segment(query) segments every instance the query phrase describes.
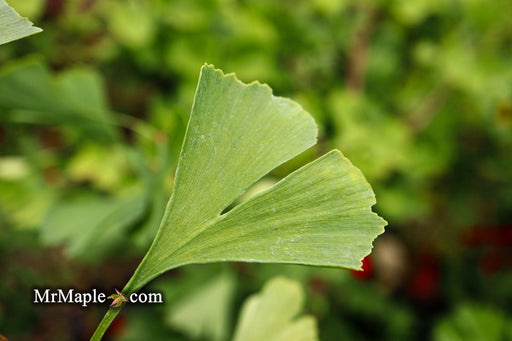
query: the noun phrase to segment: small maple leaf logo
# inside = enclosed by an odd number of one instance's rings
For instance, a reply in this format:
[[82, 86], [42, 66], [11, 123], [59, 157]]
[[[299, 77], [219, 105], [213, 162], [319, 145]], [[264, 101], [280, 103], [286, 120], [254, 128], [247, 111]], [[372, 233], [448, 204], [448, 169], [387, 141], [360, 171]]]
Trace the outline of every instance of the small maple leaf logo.
[[128, 302], [128, 301], [124, 295], [116, 289], [117, 294], [113, 294], [109, 296], [108, 295], [108, 299], [113, 299], [113, 301], [110, 305], [111, 308], [113, 306], [117, 308], [121, 306], [124, 302]]

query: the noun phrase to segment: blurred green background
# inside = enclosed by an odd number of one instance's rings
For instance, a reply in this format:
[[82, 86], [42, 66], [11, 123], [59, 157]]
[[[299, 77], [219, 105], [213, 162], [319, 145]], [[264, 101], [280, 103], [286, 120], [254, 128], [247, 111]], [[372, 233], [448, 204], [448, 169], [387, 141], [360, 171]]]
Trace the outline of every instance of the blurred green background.
[[[378, 197], [374, 209], [390, 223], [385, 234], [378, 238], [363, 272], [273, 264], [218, 264], [187, 266], [170, 272], [149, 284], [147, 290], [165, 292], [165, 305], [129, 306], [110, 330], [107, 340], [219, 340], [232, 333], [242, 301], [275, 274], [301, 281], [307, 296], [305, 311], [318, 319], [320, 340], [512, 340], [512, 2], [508, 0], [398, 0], [390, 1], [312, 0], [306, 1], [236, 0], [12, 0], [8, 3], [45, 32], [0, 47], [0, 332], [12, 340], [88, 340], [107, 307], [95, 304], [86, 309], [72, 305], [32, 305], [33, 287], [74, 288], [85, 291], [95, 288], [109, 292], [123, 287], [153, 239], [168, 198], [200, 68], [206, 61], [249, 82], [256, 79], [269, 84], [277, 95], [293, 98], [315, 117], [321, 134], [317, 146], [272, 172], [260, 186], [273, 182], [333, 148], [338, 148], [364, 173]], [[199, 313], [205, 306], [215, 312], [205, 318]]]

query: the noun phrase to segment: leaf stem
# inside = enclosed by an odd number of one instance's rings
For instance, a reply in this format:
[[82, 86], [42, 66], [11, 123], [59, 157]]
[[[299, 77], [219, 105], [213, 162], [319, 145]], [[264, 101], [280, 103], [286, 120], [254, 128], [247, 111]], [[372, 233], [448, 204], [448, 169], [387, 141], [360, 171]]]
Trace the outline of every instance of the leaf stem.
[[[107, 312], [101, 321], [91, 338], [90, 341], [100, 341], [108, 328], [115, 318], [123, 308], [126, 302], [122, 302], [119, 307], [111, 307]], [[145, 262], [146, 257], [145, 256], [130, 279], [121, 292], [127, 297], [132, 293], [137, 291], [141, 287], [135, 288], [133, 284], [137, 277], [141, 267]]]
[[108, 328], [115, 318], [123, 308], [124, 304], [117, 308], [113, 307], [109, 309], [98, 326], [91, 338], [90, 341], [100, 341]]
[[[160, 232], [162, 228], [162, 224], [166, 221], [168, 213], [166, 209], [161, 225], [153, 242], [150, 248], [140, 263], [128, 282], [122, 290], [122, 294], [124, 294], [128, 298], [131, 293], [136, 292], [144, 285], [148, 282], [153, 278], [161, 274], [162, 273], [157, 273], [152, 276], [148, 277], [143, 277], [142, 281], [140, 278], [143, 267], [144, 268], [147, 261], [148, 255], [150, 255], [155, 243], [155, 241], [159, 239]], [[107, 312], [98, 326], [96, 330], [90, 340], [91, 341], [100, 341], [108, 328], [115, 318], [119, 313], [126, 303], [127, 302], [123, 302], [119, 307], [111, 307]]]

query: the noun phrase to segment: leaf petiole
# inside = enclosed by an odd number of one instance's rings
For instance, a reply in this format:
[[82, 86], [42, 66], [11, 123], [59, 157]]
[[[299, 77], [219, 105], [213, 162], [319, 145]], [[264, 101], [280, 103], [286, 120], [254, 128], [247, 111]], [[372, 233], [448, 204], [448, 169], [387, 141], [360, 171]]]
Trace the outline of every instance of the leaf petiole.
[[124, 307], [124, 303], [123, 303], [118, 307], [111, 307], [104, 316], [90, 340], [91, 341], [100, 341], [110, 325], [122, 309]]

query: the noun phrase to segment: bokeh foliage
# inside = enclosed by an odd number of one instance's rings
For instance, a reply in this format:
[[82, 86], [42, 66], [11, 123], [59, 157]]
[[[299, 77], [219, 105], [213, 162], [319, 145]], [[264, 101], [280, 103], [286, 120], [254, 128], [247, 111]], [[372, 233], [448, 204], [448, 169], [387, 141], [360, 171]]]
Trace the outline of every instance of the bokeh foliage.
[[[269, 82], [277, 95], [293, 98], [315, 117], [320, 129], [319, 145], [275, 170], [261, 185], [266, 186], [331, 149], [338, 148], [364, 173], [377, 194], [376, 210], [389, 222], [389, 236], [377, 244], [368, 279], [338, 270], [274, 265], [230, 265], [190, 266], [153, 285], [169, 292], [166, 306], [136, 310], [125, 317], [126, 336], [153, 329], [156, 339], [186, 338], [166, 323], [179, 296], [194, 293], [220, 269], [236, 274], [235, 307], [248, 294], [258, 291], [270, 276], [283, 273], [307, 284], [307, 311], [318, 317], [321, 340], [350, 339], [418, 339], [434, 337], [444, 340], [460, 318], [500, 320], [485, 326], [501, 325], [511, 317], [512, 147], [512, 3], [506, 0], [396, 1], [361, 1], [339, 0], [290, 1], [78, 0], [30, 0], [10, 4], [45, 32], [1, 47], [0, 54], [0, 257], [0, 329], [14, 339], [29, 339], [47, 324], [40, 311], [16, 302], [26, 300], [30, 287], [40, 285], [122, 286], [154, 236], [168, 198], [200, 66], [206, 61], [247, 81]], [[75, 335], [89, 334], [95, 323], [84, 322]], [[112, 271], [111, 263], [124, 270]], [[49, 332], [48, 340], [59, 338]], [[55, 269], [44, 266], [51, 261]]]

